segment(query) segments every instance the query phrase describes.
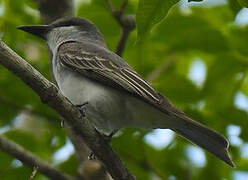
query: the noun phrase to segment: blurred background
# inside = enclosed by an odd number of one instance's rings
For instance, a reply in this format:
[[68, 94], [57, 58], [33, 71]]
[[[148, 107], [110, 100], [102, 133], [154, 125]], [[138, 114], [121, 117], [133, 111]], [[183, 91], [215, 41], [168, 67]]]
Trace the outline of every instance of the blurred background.
[[[128, 128], [122, 130], [117, 137], [112, 138], [112, 146], [133, 174], [140, 180], [196, 180], [200, 179], [227, 180], [248, 180], [248, 174], [248, 21], [248, 8], [244, 8], [235, 0], [206, 0], [199, 2], [190, 2], [182, 0], [171, 8], [167, 17], [160, 24], [153, 28], [150, 36], [140, 43], [136, 41], [137, 35], [137, 30], [132, 31], [127, 42], [123, 57], [134, 69], [151, 83], [153, 87], [162, 93], [175, 105], [191, 117], [196, 120], [219, 132], [229, 139], [230, 143], [229, 151], [236, 166], [234, 170], [215, 157], [178, 136], [169, 130], [155, 130]], [[66, 133], [65, 129], [61, 127], [58, 115], [51, 109], [41, 103], [37, 95], [14, 75], [0, 65], [0, 135], [4, 135], [48, 162], [58, 167], [62, 171], [75, 176], [77, 169], [77, 161], [74, 148]], [[41, 15], [34, 0], [0, 0], [0, 38], [9, 46], [41, 72], [45, 77], [51, 80], [49, 60], [47, 47], [43, 41], [28, 34], [17, 30], [18, 26], [29, 24], [42, 24]], [[74, 0], [74, 7], [75, 16], [88, 18], [98, 27], [104, 36], [108, 47], [114, 52], [119, 39], [121, 28], [109, 11], [106, 1], [102, 0]], [[0, 150], [0, 180], [28, 179], [33, 169]], [[136, 14], [138, 6], [138, 0], [129, 0], [124, 14]], [[39, 180], [49, 179], [39, 173], [34, 179]], [[122, 1], [116, 0], [112, 3], [117, 7]]]

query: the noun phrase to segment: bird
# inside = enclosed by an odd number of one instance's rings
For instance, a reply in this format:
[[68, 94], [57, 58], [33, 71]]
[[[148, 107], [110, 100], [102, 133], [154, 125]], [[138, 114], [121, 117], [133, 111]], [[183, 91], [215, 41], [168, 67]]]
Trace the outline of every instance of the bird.
[[50, 24], [46, 25], [30, 25], [20, 26], [19, 29], [43, 39], [47, 44], [52, 53], [52, 71], [56, 82], [62, 94], [66, 97], [76, 106], [80, 107], [81, 111], [87, 118], [97, 131], [104, 135], [109, 136], [126, 127], [133, 127], [154, 129], [158, 128], [165, 129], [170, 129], [191, 142], [208, 151], [232, 167], [235, 167], [228, 153], [229, 142], [224, 136], [202, 124], [194, 120], [170, 103], [167, 98], [157, 91], [136, 72], [133, 68], [128, 65], [124, 59], [108, 49], [103, 36], [94, 24], [85, 18], [71, 17], [65, 17], [56, 20]]

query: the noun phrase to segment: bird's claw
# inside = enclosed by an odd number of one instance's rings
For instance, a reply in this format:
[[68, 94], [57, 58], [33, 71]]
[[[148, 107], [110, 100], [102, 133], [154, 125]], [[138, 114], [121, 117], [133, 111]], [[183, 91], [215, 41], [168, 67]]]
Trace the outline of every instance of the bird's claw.
[[88, 103], [88, 101], [86, 101], [86, 102], [80, 105], [76, 105], [79, 109], [79, 110], [84, 118], [85, 116], [86, 118], [86, 106]]
[[97, 158], [97, 156], [92, 152], [91, 152], [88, 157], [89, 160], [96, 160]]

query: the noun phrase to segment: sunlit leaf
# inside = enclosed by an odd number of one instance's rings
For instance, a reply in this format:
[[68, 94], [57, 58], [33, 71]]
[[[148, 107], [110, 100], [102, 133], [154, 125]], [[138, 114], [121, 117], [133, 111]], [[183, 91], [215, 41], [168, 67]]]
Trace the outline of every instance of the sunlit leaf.
[[180, 0], [165, 0], [167, 1], [161, 0], [156, 0], [152, 1], [148, 0], [140, 0], [139, 3], [139, 4], [136, 17], [138, 33], [138, 40], [144, 39], [145, 37], [149, 35], [150, 32], [154, 25], [155, 25], [164, 19], [167, 15], [171, 7], [176, 4]]

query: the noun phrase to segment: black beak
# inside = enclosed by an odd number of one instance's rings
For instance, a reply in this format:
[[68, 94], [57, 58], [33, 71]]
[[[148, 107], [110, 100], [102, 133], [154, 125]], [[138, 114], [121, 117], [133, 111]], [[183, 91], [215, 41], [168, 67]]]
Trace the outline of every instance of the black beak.
[[49, 30], [50, 29], [48, 25], [29, 25], [25, 26], [18, 27], [18, 29], [19, 29], [34, 35], [39, 37], [45, 40], [46, 38], [45, 36]]

